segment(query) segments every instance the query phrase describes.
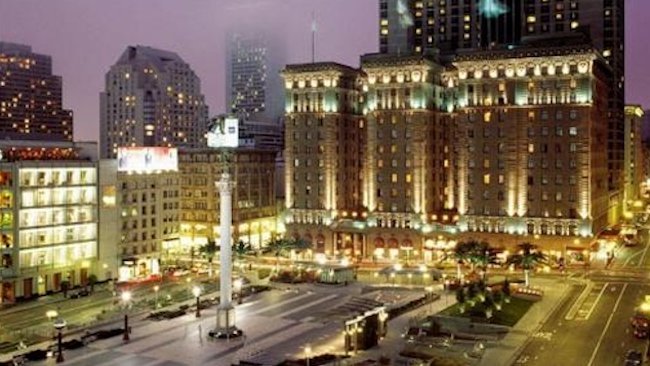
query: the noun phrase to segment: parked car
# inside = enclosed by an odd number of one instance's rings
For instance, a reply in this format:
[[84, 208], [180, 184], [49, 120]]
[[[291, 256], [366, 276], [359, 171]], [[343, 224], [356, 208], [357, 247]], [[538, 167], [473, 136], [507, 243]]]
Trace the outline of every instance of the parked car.
[[74, 299], [89, 296], [90, 294], [90, 292], [86, 289], [81, 289], [71, 293], [69, 297], [72, 299]]

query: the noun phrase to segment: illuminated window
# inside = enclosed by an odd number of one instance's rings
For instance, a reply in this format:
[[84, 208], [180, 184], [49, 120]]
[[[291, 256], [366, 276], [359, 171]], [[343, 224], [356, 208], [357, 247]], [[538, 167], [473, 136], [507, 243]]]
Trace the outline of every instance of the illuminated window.
[[534, 153], [535, 150], [534, 145], [533, 143], [529, 143], [528, 146], [528, 152], [530, 153]]
[[484, 174], [483, 178], [483, 182], [484, 184], [489, 185], [490, 183], [490, 174]]
[[391, 176], [391, 182], [393, 183], [397, 183], [398, 179], [398, 177], [396, 173], [392, 173]]
[[411, 183], [412, 182], [412, 178], [411, 174], [406, 174], [406, 181], [407, 183]]

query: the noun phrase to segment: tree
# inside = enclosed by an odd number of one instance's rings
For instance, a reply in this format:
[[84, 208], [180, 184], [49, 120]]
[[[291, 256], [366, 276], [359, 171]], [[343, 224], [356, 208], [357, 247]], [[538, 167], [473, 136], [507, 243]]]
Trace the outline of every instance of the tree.
[[468, 262], [470, 257], [471, 245], [469, 242], [460, 242], [456, 244], [454, 249], [453, 256], [457, 264], [457, 276], [459, 282], [462, 278], [462, 265]]
[[537, 248], [537, 246], [527, 242], [518, 245], [519, 253], [511, 255], [508, 259], [508, 264], [512, 264], [523, 269], [525, 278], [525, 286], [527, 287], [530, 285], [529, 272], [540, 264], [545, 263], [547, 259], [546, 255], [540, 252]]
[[60, 284], [60, 287], [63, 294], [64, 298], [67, 298], [67, 295], [70, 288], [70, 281], [66, 280], [62, 280]]
[[275, 256], [276, 260], [276, 272], [280, 271], [279, 270], [279, 260], [281, 256], [286, 256], [290, 251], [292, 247], [292, 243], [291, 240], [284, 238], [278, 238], [270, 241], [267, 245], [267, 250], [271, 252]]
[[464, 313], [466, 300], [465, 291], [463, 287], [459, 287], [456, 291], [456, 299], [459, 305], [459, 309], [461, 313]]
[[90, 287], [90, 291], [91, 293], [94, 292], [94, 287], [98, 280], [97, 276], [94, 274], [90, 274], [88, 278], [88, 284]]
[[207, 243], [199, 248], [199, 252], [205, 257], [208, 262], [209, 266], [209, 277], [212, 277], [213, 273], [213, 260], [216, 254], [219, 250], [219, 248], [214, 240], [208, 239]]
[[481, 242], [474, 242], [472, 245], [470, 254], [471, 260], [478, 267], [482, 268], [483, 272], [482, 275], [484, 282], [487, 276], [488, 265], [497, 263], [497, 254], [496, 250], [489, 245], [489, 243], [483, 241]]
[[235, 255], [236, 260], [241, 264], [243, 264], [244, 258], [246, 255], [252, 252], [252, 248], [251, 245], [241, 240], [239, 240], [233, 247], [232, 251]]

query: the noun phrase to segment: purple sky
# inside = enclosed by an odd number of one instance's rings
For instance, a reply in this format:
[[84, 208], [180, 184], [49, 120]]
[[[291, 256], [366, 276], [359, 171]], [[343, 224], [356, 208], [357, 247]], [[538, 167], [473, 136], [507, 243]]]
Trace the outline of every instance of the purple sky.
[[[359, 54], [377, 51], [378, 0], [47, 0], [1, 0], [0, 5], [0, 40], [29, 44], [37, 52], [52, 55], [55, 73], [64, 76], [64, 106], [75, 111], [75, 138], [81, 140], [98, 139], [99, 101], [98, 93], [103, 89], [103, 77], [128, 44], [142, 44], [175, 51], [189, 63], [202, 80], [202, 88], [212, 115], [224, 111], [225, 31], [234, 23], [255, 23], [286, 35], [289, 63], [310, 61], [310, 27], [312, 10], [316, 13], [318, 24], [317, 59], [337, 61], [357, 66]], [[627, 12], [627, 102], [643, 104], [650, 108], [650, 48], [647, 44], [649, 31], [644, 22], [650, 17], [650, 0], [626, 0]]]

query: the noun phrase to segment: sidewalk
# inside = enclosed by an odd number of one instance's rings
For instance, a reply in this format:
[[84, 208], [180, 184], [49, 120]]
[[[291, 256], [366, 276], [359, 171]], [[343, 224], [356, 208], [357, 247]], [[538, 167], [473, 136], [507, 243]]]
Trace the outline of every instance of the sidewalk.
[[505, 337], [494, 347], [487, 347], [479, 365], [489, 366], [500, 365], [511, 365], [526, 342], [545, 322], [548, 318], [557, 308], [571, 287], [571, 282], [558, 283], [558, 281], [541, 278], [534, 278], [532, 285], [543, 289], [544, 293], [543, 299], [534, 304], [530, 309], [517, 323]]
[[[393, 365], [397, 356], [404, 346], [404, 340], [401, 336], [407, 328], [412, 320], [422, 318], [428, 315], [437, 313], [447, 307], [456, 303], [455, 295], [452, 291], [451, 293], [441, 293], [440, 299], [404, 314], [388, 322], [388, 331], [386, 337], [380, 341], [378, 346], [365, 351], [361, 351], [347, 359], [344, 364], [352, 364], [370, 359], [378, 361], [382, 357], [390, 358]], [[326, 350], [320, 350], [319, 347], [314, 347], [314, 354], [325, 353]], [[342, 335], [341, 338], [341, 344], [342, 346]]]

